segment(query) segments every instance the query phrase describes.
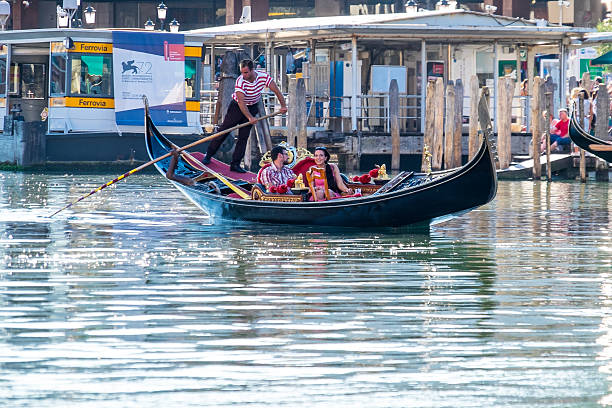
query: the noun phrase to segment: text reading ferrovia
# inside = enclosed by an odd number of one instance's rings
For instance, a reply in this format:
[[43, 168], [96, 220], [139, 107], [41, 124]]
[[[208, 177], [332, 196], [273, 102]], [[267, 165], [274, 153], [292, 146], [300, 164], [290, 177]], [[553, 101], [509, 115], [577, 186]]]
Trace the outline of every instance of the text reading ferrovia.
[[106, 107], [107, 105], [106, 101], [91, 100], [83, 99], [79, 99], [79, 103], [78, 101], [79, 106], [96, 107]]
[[80, 47], [79, 51], [100, 52], [104, 52], [108, 51], [108, 47], [107, 45], [97, 44], [93, 44], [83, 43], [79, 45], [81, 46]]

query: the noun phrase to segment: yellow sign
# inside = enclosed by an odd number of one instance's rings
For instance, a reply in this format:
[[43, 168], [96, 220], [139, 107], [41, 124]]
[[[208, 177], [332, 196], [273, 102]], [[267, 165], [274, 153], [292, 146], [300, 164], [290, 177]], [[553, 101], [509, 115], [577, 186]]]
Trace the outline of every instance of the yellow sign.
[[186, 46], [184, 47], [185, 53], [185, 57], [201, 57], [202, 55], [202, 48], [200, 47]]
[[0, 108], [5, 108], [6, 106], [6, 98], [0, 98]]
[[110, 109], [114, 109], [114, 98], [100, 98], [78, 97], [65, 97], [65, 107], [91, 108]]
[[98, 43], [78, 42], [74, 42], [74, 48], [69, 50], [70, 52], [83, 53], [108, 53], [106, 54], [112, 53], [112, 44], [106, 43]]
[[186, 101], [186, 111], [195, 111], [199, 112], [200, 110], [200, 102], [198, 101]]
[[63, 42], [51, 42], [51, 52], [54, 53], [64, 53], [67, 51], [65, 47], [64, 46]]
[[50, 98], [49, 103], [51, 108], [52, 107], [64, 107], [66, 106], [66, 102], [65, 98]]

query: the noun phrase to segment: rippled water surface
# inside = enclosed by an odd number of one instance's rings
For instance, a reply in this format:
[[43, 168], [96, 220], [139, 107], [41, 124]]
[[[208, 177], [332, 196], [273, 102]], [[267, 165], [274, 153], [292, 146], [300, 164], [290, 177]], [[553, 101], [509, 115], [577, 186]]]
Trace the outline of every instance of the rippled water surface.
[[115, 175], [52, 175], [0, 172], [0, 407], [478, 407], [612, 407], [612, 295], [611, 194], [608, 184], [501, 182], [495, 202], [426, 232], [329, 230], [289, 226], [235, 225], [218, 227], [158, 175], [137, 175], [84, 201], [50, 219], [48, 214], [110, 179]]

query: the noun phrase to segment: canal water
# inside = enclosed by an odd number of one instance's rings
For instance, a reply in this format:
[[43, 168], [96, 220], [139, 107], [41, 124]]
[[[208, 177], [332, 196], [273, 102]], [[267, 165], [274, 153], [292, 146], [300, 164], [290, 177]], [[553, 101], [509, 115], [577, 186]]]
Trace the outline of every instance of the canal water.
[[85, 200], [51, 219], [46, 216], [115, 175], [52, 175], [0, 172], [0, 406], [5, 407], [301, 407], [612, 407], [612, 292], [611, 191], [608, 183], [542, 182], [501, 182], [495, 202], [426, 231], [367, 231], [255, 225], [212, 226], [208, 218], [157, 175], [136, 175]]

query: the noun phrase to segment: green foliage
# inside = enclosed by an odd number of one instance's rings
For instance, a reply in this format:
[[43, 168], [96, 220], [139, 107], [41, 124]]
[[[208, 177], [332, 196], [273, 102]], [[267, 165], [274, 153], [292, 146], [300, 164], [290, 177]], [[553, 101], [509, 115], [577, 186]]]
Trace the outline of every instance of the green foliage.
[[[597, 31], [600, 32], [612, 32], [612, 20], [608, 19], [609, 20], [600, 21], [597, 25]], [[612, 43], [605, 43], [598, 46], [597, 49], [600, 55], [602, 55], [612, 50]]]

